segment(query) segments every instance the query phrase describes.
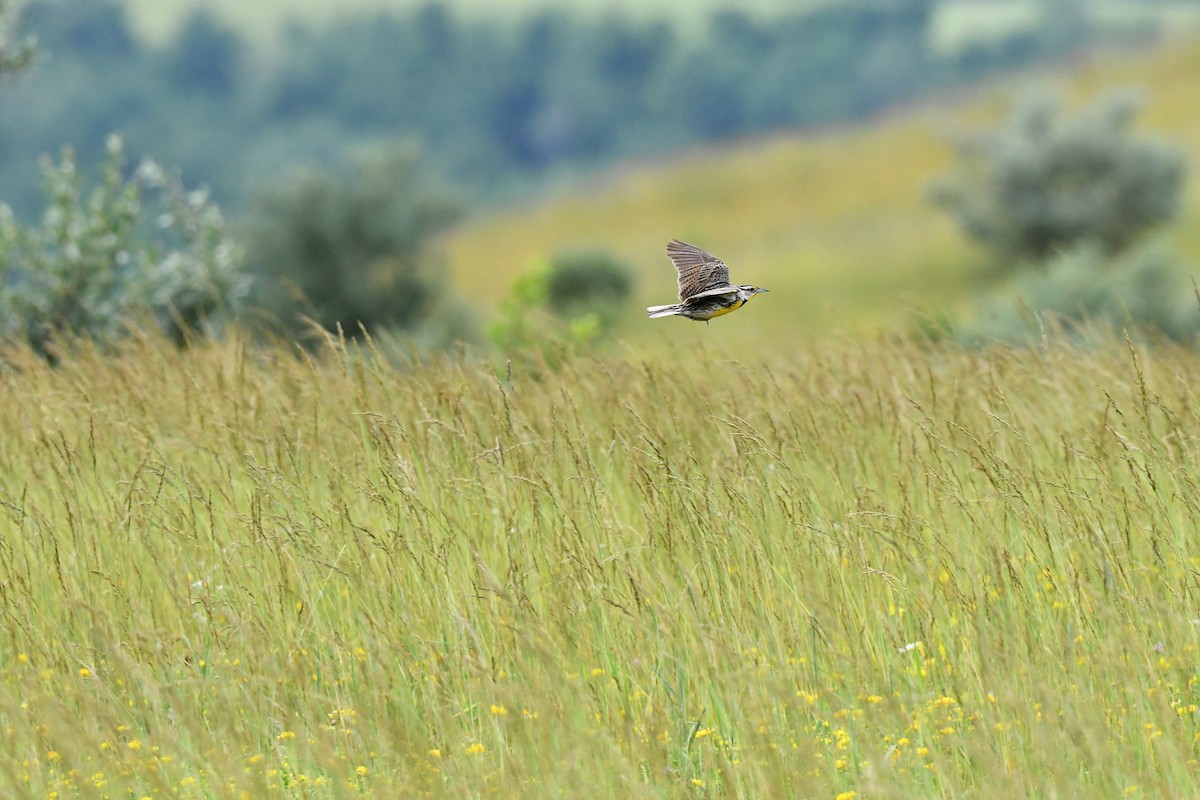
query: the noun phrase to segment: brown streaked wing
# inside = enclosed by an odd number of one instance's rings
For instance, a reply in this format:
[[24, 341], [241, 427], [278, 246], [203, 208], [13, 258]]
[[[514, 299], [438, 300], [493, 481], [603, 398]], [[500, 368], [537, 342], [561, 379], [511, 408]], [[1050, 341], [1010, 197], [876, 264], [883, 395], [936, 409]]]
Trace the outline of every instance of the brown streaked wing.
[[673, 239], [667, 246], [667, 253], [679, 274], [679, 299], [684, 301], [700, 292], [729, 285], [728, 267], [722, 261], [701, 248]]

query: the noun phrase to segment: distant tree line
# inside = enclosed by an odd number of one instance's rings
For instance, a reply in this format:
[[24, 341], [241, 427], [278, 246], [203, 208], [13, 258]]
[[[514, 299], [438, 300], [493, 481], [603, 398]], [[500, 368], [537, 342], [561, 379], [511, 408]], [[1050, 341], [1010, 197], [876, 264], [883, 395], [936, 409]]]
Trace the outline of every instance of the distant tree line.
[[453, 182], [477, 193], [501, 191], [558, 167], [594, 164], [629, 154], [664, 151], [688, 143], [787, 126], [800, 126], [861, 117], [934, 88], [1062, 50], [1051, 32], [1008, 49], [993, 47], [942, 58], [930, 51], [928, 31], [934, 0], [838, 3], [769, 19], [734, 11], [716, 13], [698, 34], [664, 21], [650, 23], [549, 11], [510, 21], [467, 19], [436, 2], [410, 11], [349, 18], [324, 28], [292, 27], [273, 48], [257, 48], [203, 9], [192, 16], [172, 41], [155, 47], [133, 35], [122, 5], [114, 0], [35, 3], [25, 25], [39, 40], [41, 56], [20, 82], [2, 86], [0, 122], [0, 180], [5, 200], [24, 216], [39, 206], [37, 157], [69, 143], [84, 163], [100, 161], [107, 134], [120, 129], [133, 156], [149, 152], [180, 168], [187, 182], [208, 184], [223, 203], [237, 207], [286, 165], [304, 161], [335, 165], [356, 145], [409, 136], [423, 146], [424, 159]]

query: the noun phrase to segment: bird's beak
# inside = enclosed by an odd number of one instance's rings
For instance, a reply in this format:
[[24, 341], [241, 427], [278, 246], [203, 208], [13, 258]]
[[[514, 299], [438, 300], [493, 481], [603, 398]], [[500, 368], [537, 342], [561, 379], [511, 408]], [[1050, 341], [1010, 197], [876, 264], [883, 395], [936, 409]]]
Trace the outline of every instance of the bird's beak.
[[758, 288], [756, 293], [763, 293], [768, 292], [771, 290], [764, 288]]

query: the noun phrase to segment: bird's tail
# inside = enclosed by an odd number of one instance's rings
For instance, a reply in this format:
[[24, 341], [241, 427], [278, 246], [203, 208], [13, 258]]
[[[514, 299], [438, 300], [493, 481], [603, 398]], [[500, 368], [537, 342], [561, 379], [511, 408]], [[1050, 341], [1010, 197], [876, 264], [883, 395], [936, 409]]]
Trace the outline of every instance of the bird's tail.
[[679, 304], [664, 305], [652, 306], [647, 308], [648, 317], [652, 319], [679, 314], [682, 310], [683, 306]]

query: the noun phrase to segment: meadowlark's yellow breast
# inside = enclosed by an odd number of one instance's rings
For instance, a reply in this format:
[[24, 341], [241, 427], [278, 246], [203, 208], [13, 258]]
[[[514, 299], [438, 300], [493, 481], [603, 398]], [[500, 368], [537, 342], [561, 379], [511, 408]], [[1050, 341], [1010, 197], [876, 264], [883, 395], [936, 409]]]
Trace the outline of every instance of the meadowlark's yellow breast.
[[720, 308], [706, 319], [712, 319], [729, 313], [741, 307], [746, 301], [740, 298], [726, 307]]

